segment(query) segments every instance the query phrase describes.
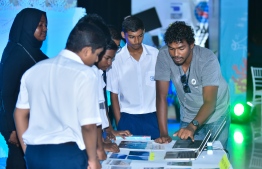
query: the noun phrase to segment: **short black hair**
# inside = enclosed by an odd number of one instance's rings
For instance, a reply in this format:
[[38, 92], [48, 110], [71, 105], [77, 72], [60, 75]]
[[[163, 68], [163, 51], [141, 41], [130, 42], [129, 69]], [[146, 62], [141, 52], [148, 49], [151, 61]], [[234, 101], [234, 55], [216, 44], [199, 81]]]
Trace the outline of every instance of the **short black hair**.
[[117, 51], [118, 50], [118, 46], [116, 44], [113, 40], [110, 40], [109, 43], [108, 42], [105, 49], [108, 50], [116, 50]]
[[187, 24], [183, 21], [177, 21], [173, 23], [172, 23], [168, 28], [165, 33], [164, 38], [165, 43], [168, 44], [175, 42], [182, 42], [184, 40], [189, 44], [193, 44], [195, 41], [194, 36], [194, 32], [191, 26], [185, 25]]
[[84, 22], [88, 22], [86, 23], [92, 24], [98, 27], [102, 30], [106, 37], [107, 42], [108, 44], [111, 39], [111, 35], [108, 27], [106, 23], [103, 18], [99, 15], [95, 13], [90, 13], [92, 14], [88, 14], [82, 17], [78, 22], [79, 23]]
[[113, 50], [117, 51], [118, 49], [118, 47], [115, 42], [111, 39], [109, 42], [109, 43], [106, 44], [105, 50], [100, 53], [98, 57], [98, 62], [97, 63], [101, 61], [107, 49], [108, 50]]
[[122, 24], [122, 31], [125, 33], [129, 31], [134, 32], [138, 31], [140, 29], [144, 30], [144, 24], [142, 20], [135, 16], [129, 16], [125, 18]]
[[77, 23], [70, 33], [66, 44], [66, 49], [76, 53], [80, 52], [84, 47], [91, 47], [93, 52], [97, 49], [101, 48], [105, 48], [106, 44], [106, 37], [101, 29], [94, 25], [90, 24], [86, 22], [79, 22], [81, 23]]
[[114, 40], [121, 40], [122, 39], [121, 35], [120, 31], [121, 33], [121, 31], [117, 29], [114, 25], [108, 25], [109, 30], [111, 35], [111, 38]]

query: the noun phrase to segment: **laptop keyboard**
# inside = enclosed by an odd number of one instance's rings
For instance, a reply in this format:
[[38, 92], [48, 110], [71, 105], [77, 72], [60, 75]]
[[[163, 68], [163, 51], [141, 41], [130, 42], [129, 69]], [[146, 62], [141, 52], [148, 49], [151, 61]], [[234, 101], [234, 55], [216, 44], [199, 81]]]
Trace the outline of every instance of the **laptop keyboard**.
[[191, 151], [180, 151], [182, 152], [178, 152], [178, 157], [181, 158], [195, 158], [195, 152]]

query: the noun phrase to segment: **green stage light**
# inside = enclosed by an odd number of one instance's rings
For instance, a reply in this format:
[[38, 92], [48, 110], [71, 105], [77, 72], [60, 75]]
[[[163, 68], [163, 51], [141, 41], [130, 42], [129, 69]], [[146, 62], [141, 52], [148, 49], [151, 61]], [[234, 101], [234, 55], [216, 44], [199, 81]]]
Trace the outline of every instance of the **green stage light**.
[[235, 105], [234, 108], [234, 113], [236, 116], [240, 116], [244, 113], [244, 109], [245, 109], [243, 105], [240, 103], [239, 103]]
[[244, 140], [243, 135], [240, 131], [236, 131], [235, 133], [234, 131], [234, 140], [236, 143], [241, 144], [243, 141]]

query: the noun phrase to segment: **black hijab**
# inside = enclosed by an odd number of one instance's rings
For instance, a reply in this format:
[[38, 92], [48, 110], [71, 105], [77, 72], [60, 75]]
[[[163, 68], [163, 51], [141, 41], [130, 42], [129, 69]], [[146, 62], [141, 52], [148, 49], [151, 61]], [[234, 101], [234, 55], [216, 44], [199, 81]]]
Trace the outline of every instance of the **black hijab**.
[[[1, 57], [8, 57], [9, 53], [15, 48], [16, 48], [18, 43], [22, 45], [30, 54], [36, 61], [39, 61], [47, 57], [40, 49], [42, 45], [43, 41], [39, 41], [34, 37], [34, 33], [39, 23], [42, 16], [43, 14], [47, 19], [46, 14], [46, 12], [33, 8], [26, 8], [22, 10], [21, 10], [16, 16], [11, 27], [11, 29], [9, 35], [9, 42], [5, 49], [8, 51], [5, 51], [3, 56]], [[3, 61], [6, 58], [2, 58]]]
[[37, 28], [42, 16], [43, 15], [47, 16], [45, 12], [37, 9], [31, 8], [25, 8], [18, 13], [15, 18], [11, 27], [9, 35], [9, 39], [7, 44], [3, 52], [0, 67], [0, 131], [11, 131], [15, 130], [15, 127], [13, 117], [13, 112], [15, 108], [16, 103], [20, 87], [20, 82], [21, 78], [25, 71], [32, 67], [35, 63], [48, 58], [40, 49], [43, 42], [39, 41], [35, 38], [34, 33]]

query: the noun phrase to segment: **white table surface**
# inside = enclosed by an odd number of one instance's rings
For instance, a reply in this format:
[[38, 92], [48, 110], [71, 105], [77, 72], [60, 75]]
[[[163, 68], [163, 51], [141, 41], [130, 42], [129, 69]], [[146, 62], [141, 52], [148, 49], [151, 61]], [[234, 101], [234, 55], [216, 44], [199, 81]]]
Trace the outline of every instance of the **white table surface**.
[[[219, 141], [215, 141], [213, 145], [213, 155], [207, 155], [207, 151], [205, 150], [199, 155], [197, 159], [192, 161], [192, 167], [191, 165], [183, 166], [178, 166], [177, 163], [174, 165], [167, 165], [169, 161], [170, 162], [176, 162], [178, 161], [166, 160], [164, 158], [166, 151], [171, 151], [173, 146], [175, 142], [175, 140], [174, 140], [168, 144], [160, 144], [156, 143], [153, 141], [147, 141], [149, 146], [148, 145], [146, 149], [131, 149], [121, 148], [119, 153], [117, 154], [123, 154], [128, 155], [130, 151], [146, 151], [151, 153], [153, 152], [154, 153], [154, 157], [153, 161], [149, 161], [131, 160], [129, 165], [124, 165], [127, 166], [121, 165], [109, 165], [115, 160], [122, 160], [120, 159], [116, 159], [110, 158], [110, 157], [112, 153], [108, 153], [107, 156], [107, 160], [103, 161], [102, 166], [103, 169], [152, 169], [156, 169], [159, 167], [163, 167], [158, 169], [172, 169], [183, 168], [206, 169], [212, 169], [219, 168], [219, 163], [224, 155], [226, 154], [224, 150], [222, 150], [222, 146], [220, 142]], [[116, 142], [118, 145], [121, 141], [122, 140], [117, 140]], [[161, 148], [161, 150], [157, 150], [154, 148]], [[232, 166], [229, 167], [232, 168]], [[184, 162], [186, 161], [181, 161]]]

